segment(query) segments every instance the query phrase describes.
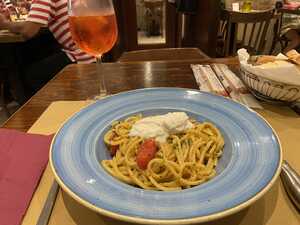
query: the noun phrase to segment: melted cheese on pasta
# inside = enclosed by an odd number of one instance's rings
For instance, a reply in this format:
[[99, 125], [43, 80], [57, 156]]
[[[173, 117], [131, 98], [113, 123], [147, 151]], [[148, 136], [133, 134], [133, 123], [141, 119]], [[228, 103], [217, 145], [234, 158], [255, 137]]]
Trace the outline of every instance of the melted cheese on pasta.
[[144, 138], [155, 138], [155, 140], [163, 144], [169, 136], [173, 134], [176, 134], [193, 127], [193, 124], [189, 120], [189, 118], [186, 113], [182, 112], [173, 112], [164, 115], [152, 116], [144, 118], [136, 122], [132, 127], [130, 131], [129, 136], [138, 136]]

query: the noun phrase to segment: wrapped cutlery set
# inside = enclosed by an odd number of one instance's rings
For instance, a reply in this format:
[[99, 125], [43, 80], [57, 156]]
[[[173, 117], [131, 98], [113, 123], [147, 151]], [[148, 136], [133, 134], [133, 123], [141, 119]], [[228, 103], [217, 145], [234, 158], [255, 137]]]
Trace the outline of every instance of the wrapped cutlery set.
[[191, 67], [200, 90], [202, 91], [209, 92], [231, 99], [247, 106], [251, 108], [259, 109], [263, 108], [259, 101], [254, 98], [251, 94], [247, 88], [236, 74], [230, 70], [228, 66], [224, 64], [216, 64], [206, 65], [192, 64]]

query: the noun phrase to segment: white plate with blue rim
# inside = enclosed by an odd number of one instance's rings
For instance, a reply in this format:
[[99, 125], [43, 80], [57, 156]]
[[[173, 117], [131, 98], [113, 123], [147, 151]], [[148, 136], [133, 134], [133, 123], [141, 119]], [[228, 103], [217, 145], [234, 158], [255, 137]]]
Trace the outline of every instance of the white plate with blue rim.
[[[56, 179], [62, 188], [72, 197], [85, 206], [101, 214], [120, 220], [145, 224], [184, 224], [197, 223], [217, 219], [237, 212], [253, 203], [267, 192], [279, 176], [282, 160], [282, 153], [279, 139], [274, 131], [266, 121], [255, 112], [242, 105], [228, 99], [195, 90], [176, 88], [150, 88], [121, 93], [98, 101], [75, 114], [60, 129], [53, 140], [50, 153], [50, 163]], [[187, 189], [179, 191], [167, 192], [146, 190], [125, 184], [108, 174], [101, 165], [100, 161], [111, 157], [103, 141], [104, 134], [110, 128], [112, 121], [121, 120], [137, 113], [141, 113], [145, 116], [162, 114], [181, 110], [200, 122], [207, 121], [213, 122], [222, 132], [225, 142], [223, 153], [216, 168], [217, 174], [214, 178], [203, 184]]]

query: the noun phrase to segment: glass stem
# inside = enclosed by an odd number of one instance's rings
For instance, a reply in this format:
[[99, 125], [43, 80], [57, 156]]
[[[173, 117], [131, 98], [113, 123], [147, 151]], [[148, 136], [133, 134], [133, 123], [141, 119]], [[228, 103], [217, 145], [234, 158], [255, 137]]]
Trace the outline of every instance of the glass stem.
[[101, 72], [102, 62], [102, 56], [98, 57], [97, 56], [96, 68], [97, 66], [96, 72], [97, 70], [97, 76], [99, 77], [100, 83], [100, 94], [99, 92], [100, 97], [106, 96], [107, 95], [107, 91], [105, 83], [105, 75], [102, 70]]

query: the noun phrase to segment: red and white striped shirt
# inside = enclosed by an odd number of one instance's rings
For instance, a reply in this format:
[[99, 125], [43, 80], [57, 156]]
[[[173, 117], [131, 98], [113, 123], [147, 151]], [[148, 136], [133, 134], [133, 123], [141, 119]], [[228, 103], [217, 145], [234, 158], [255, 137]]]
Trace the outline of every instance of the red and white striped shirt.
[[95, 58], [87, 54], [77, 47], [72, 39], [69, 26], [68, 19], [68, 11], [67, 0], [34, 0], [32, 3], [27, 20], [28, 21], [39, 23], [48, 26], [49, 30], [53, 33], [53, 35], [56, 39], [62, 46], [64, 51], [73, 62], [76, 61], [79, 63], [90, 63], [95, 62]]

